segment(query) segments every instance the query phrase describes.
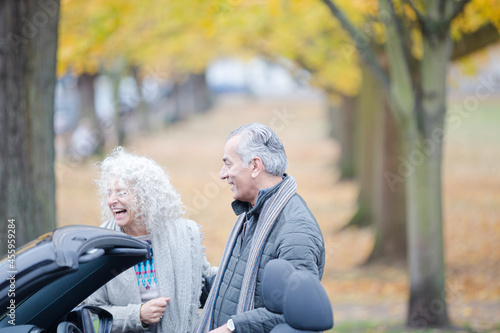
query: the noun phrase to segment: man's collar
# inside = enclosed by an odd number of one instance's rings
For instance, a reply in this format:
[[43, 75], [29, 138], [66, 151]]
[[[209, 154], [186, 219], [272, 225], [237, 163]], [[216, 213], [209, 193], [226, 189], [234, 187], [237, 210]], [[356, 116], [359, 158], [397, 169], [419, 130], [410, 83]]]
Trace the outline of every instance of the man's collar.
[[232, 207], [236, 215], [239, 215], [246, 212], [247, 214], [247, 218], [249, 218], [253, 215], [258, 215], [262, 209], [264, 204], [279, 188], [283, 182], [288, 176], [285, 172], [282, 180], [277, 184], [269, 188], [260, 189], [259, 192], [256, 203], [253, 208], [250, 203], [237, 200], [232, 202]]

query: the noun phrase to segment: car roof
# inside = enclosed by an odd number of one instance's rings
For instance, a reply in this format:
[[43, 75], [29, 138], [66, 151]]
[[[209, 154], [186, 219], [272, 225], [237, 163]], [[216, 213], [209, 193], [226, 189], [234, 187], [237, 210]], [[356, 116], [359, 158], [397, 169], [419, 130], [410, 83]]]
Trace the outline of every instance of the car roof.
[[64, 227], [42, 236], [17, 251], [14, 262], [5, 256], [0, 263], [0, 319], [0, 328], [8, 325], [8, 308], [14, 301], [15, 307], [15, 325], [31, 324], [46, 328], [53, 325], [63, 316], [105, 283], [128, 268], [150, 257], [149, 244], [119, 232], [92, 226], [73, 225]]

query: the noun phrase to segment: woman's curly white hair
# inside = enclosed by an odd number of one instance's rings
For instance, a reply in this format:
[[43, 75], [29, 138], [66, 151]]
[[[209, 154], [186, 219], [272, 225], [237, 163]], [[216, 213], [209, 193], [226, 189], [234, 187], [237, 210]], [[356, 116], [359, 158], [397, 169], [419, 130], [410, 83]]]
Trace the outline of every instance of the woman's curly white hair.
[[100, 163], [97, 164], [97, 168], [101, 170], [101, 175], [100, 179], [95, 180], [98, 186], [99, 193], [101, 198], [102, 220], [104, 222], [114, 218], [111, 211], [108, 206], [107, 199], [110, 183], [117, 181], [122, 185], [127, 187], [127, 189], [130, 193], [136, 219], [145, 225], [148, 232], [158, 229], [161, 224], [171, 220], [175, 220], [183, 216], [185, 211], [180, 195], [176, 191], [170, 182], [166, 172], [154, 161], [145, 157], [138, 156], [127, 152], [123, 147], [117, 147]]

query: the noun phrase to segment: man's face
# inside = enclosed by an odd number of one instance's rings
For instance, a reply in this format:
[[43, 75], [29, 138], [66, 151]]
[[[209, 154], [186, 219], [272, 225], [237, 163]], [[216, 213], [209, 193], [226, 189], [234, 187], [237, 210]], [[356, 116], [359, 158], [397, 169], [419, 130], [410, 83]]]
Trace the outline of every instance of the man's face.
[[259, 189], [256, 186], [252, 174], [252, 162], [248, 166], [244, 166], [240, 156], [236, 153], [236, 149], [241, 140], [241, 136], [237, 135], [229, 139], [225, 145], [223, 158], [224, 164], [220, 172], [220, 179], [227, 179], [227, 181], [231, 186], [232, 195], [233, 199], [251, 203], [253, 205], [255, 204], [258, 194]]

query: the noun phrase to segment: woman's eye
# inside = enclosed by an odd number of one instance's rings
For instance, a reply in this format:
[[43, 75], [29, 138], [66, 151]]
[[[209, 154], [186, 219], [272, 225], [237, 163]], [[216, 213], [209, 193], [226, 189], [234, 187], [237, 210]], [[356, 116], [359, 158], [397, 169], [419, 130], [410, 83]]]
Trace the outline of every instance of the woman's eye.
[[112, 191], [108, 191], [107, 194], [108, 198], [112, 197], [113, 195], [114, 194], [115, 194], [120, 197], [124, 197], [128, 194], [127, 193], [126, 191], [120, 191], [116, 192]]

